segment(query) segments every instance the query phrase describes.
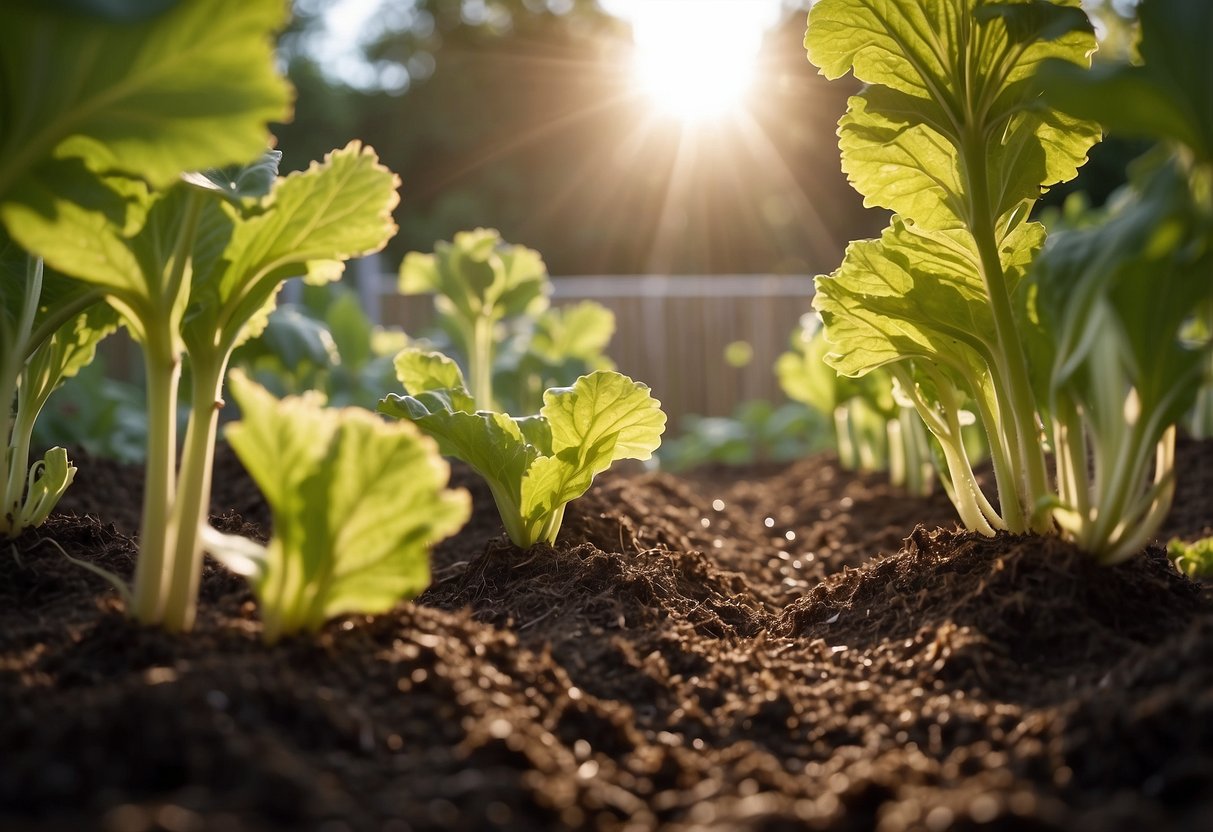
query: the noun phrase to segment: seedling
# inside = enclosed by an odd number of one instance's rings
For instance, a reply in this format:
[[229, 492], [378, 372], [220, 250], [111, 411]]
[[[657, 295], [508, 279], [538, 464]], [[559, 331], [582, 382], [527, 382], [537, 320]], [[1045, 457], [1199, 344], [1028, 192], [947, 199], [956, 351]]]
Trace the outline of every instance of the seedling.
[[430, 582], [429, 547], [457, 531], [467, 521], [471, 510], [468, 492], [446, 490], [450, 467], [439, 457], [436, 446], [411, 424], [389, 423], [360, 408], [327, 408], [316, 394], [279, 400], [235, 370], [228, 381], [243, 417], [225, 428], [225, 436], [262, 491], [272, 511], [274, 534], [267, 546], [204, 526], [205, 548], [234, 570], [248, 578], [258, 599], [267, 644], [299, 631], [316, 631], [330, 618], [349, 613], [376, 614], [424, 590]]
[[397, 375], [409, 396], [389, 395], [380, 402], [381, 413], [415, 422], [420, 429], [437, 440], [442, 453], [465, 461], [487, 481], [510, 539], [520, 549], [556, 541], [567, 504], [587, 492], [595, 476], [620, 459], [648, 460], [659, 445], [667, 418], [647, 387], [613, 371], [599, 371], [579, 378], [571, 387], [548, 389], [543, 395], [544, 404], [538, 415], [514, 419], [505, 413], [477, 410], [457, 365], [444, 355], [409, 348], [397, 357]]

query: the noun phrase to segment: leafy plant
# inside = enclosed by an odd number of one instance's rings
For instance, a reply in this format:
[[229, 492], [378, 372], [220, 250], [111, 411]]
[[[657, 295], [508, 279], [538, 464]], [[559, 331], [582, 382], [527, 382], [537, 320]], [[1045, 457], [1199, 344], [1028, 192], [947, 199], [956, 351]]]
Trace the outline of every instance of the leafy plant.
[[648, 460], [659, 445], [667, 418], [647, 387], [613, 371], [599, 371], [579, 378], [571, 387], [547, 389], [539, 415], [520, 418], [477, 408], [456, 363], [439, 353], [408, 348], [397, 357], [397, 374], [408, 395], [389, 395], [380, 402], [380, 411], [396, 418], [408, 419], [437, 440], [442, 453], [467, 462], [488, 484], [511, 541], [521, 548], [555, 541], [568, 503], [588, 491], [594, 477], [621, 459]]
[[314, 390], [322, 392], [329, 406], [357, 406], [374, 409], [383, 389], [394, 382], [393, 358], [408, 343], [404, 332], [376, 327], [363, 311], [355, 293], [339, 283], [321, 286], [306, 286], [302, 303], [280, 305], [269, 317], [264, 331], [238, 348], [232, 358], [232, 365], [246, 370], [253, 378], [279, 396]]
[[433, 293], [440, 326], [453, 343], [456, 353], [465, 360], [471, 384], [471, 392], [478, 406], [490, 410], [494, 408], [493, 371], [497, 347], [497, 327], [505, 319], [520, 316], [535, 317], [547, 309], [550, 286], [545, 265], [537, 252], [521, 246], [505, 244], [497, 230], [477, 229], [456, 234], [453, 241], [436, 243], [434, 254], [409, 253], [401, 264], [399, 286], [403, 294]]
[[1193, 406], [1213, 360], [1208, 317], [1213, 306], [1213, 64], [1207, 46], [1213, 31], [1213, 6], [1181, 0], [1156, 0], [1141, 7], [1141, 66], [1109, 65], [1087, 74], [1075, 74], [1069, 66], [1046, 65], [1042, 70], [1049, 97], [1072, 113], [1098, 119], [1112, 129], [1162, 139], [1165, 144], [1136, 163], [1131, 186], [1100, 224], [1053, 238], [1040, 259], [1034, 278], [1034, 309], [1043, 331], [1038, 341], [1042, 366], [1048, 368], [1047, 387], [1057, 461], [1059, 493], [1053, 516], [1066, 534], [1107, 562], [1119, 561], [1138, 550], [1162, 524], [1174, 496], [1175, 426]]
[[[939, 442], [949, 473], [954, 501], [966, 526], [990, 535], [997, 529], [1048, 531], [1053, 523], [1045, 506], [1052, 498], [1022, 323], [1021, 287], [1045, 231], [1026, 217], [1044, 187], [1072, 178], [1099, 134], [1096, 125], [1042, 105], [1033, 72], [1041, 61], [1052, 57], [1085, 67], [1096, 41], [1077, 2], [946, 0], [870, 3], [853, 0], [821, 0], [810, 10], [806, 44], [810, 59], [831, 79], [850, 71], [869, 86], [851, 99], [839, 130], [843, 167], [868, 204], [896, 212], [881, 239], [852, 243], [839, 270], [818, 279], [815, 306], [825, 322], [829, 364], [844, 375], [859, 376], [886, 365]], [[988, 439], [1000, 501], [997, 508], [983, 495], [964, 445], [960, 413], [969, 401]]]
[[134, 14], [82, 14], [21, 0], [0, 8], [0, 88], [4, 88], [6, 117], [0, 122], [0, 227], [0, 258], [6, 262], [0, 277], [0, 348], [0, 406], [3, 410], [5, 457], [0, 532], [11, 535], [44, 519], [75, 473], [61, 449], [55, 449], [26, 475], [30, 437], [37, 416], [52, 390], [90, 361], [97, 341], [113, 328], [112, 314], [97, 304], [104, 292], [57, 277], [39, 258], [58, 261], [60, 252], [72, 249], [97, 263], [105, 260], [110, 251], [80, 247], [80, 239], [39, 234], [31, 229], [52, 219], [70, 216], [76, 222], [123, 224], [133, 219], [122, 194], [98, 201], [97, 174], [130, 175], [165, 186], [188, 167], [229, 163], [249, 157], [266, 143], [265, 123], [288, 114], [288, 87], [274, 71], [270, 35], [283, 21], [285, 8], [273, 0], [220, 0], [212, 4], [163, 4]]
[[777, 359], [775, 370], [782, 388], [789, 397], [807, 405], [831, 421], [840, 464], [849, 470], [888, 470], [891, 484], [917, 495], [928, 495], [933, 488], [935, 471], [929, 438], [925, 427], [911, 406], [898, 401], [893, 376], [877, 368], [857, 380], [839, 375], [825, 360], [829, 347], [814, 317], [792, 335], [790, 350]]
[[15, 537], [27, 528], [41, 526], [68, 487], [76, 472], [62, 447], [53, 447], [30, 467], [31, 440], [37, 420], [52, 392], [93, 360], [97, 343], [116, 328], [116, 316], [93, 294], [56, 274], [45, 272], [43, 260], [27, 255], [10, 242], [0, 229], [0, 441], [3, 441], [0, 474], [0, 536]]
[[1194, 578], [1206, 578], [1213, 577], [1213, 536], [1190, 543], [1177, 539], [1171, 540], [1168, 544], [1168, 555], [1181, 573]]
[[764, 462], [784, 462], [801, 458], [830, 444], [824, 438], [829, 430], [820, 415], [799, 402], [788, 402], [777, 406], [765, 400], [741, 402], [730, 417], [687, 416], [682, 423], [683, 433], [674, 439], [663, 442], [660, 453], [660, 466], [673, 471], [683, 471], [710, 464], [741, 465]]
[[[222, 380], [233, 349], [264, 326], [278, 289], [285, 278], [304, 273], [316, 281], [338, 278], [344, 259], [379, 249], [395, 230], [389, 215], [397, 200], [395, 175], [379, 165], [373, 152], [354, 142], [303, 172], [276, 179], [277, 152], [268, 153], [250, 167], [194, 175], [168, 189], [156, 190], [137, 180], [109, 177], [95, 188], [98, 198], [121, 202], [128, 214], [125, 223], [115, 224], [78, 206], [57, 216], [23, 218], [22, 232], [61, 269], [101, 289], [143, 349], [148, 393], [149, 446], [140, 548], [133, 598], [133, 614], [145, 623], [163, 622], [170, 629], [187, 630], [192, 626], [201, 562], [199, 532], [206, 519]], [[190, 415], [178, 471], [175, 411], [182, 358], [187, 355], [190, 363]], [[92, 256], [94, 251], [106, 251], [104, 260]]]
[[430, 584], [429, 547], [457, 531], [471, 515], [468, 492], [445, 490], [450, 468], [438, 455], [434, 444], [409, 424], [390, 424], [359, 408], [325, 408], [316, 394], [279, 400], [235, 370], [230, 377], [230, 388], [243, 414], [240, 421], [227, 425], [224, 434], [272, 507], [274, 534], [267, 546], [205, 527], [205, 548], [235, 571], [248, 577], [258, 598], [267, 644], [301, 630], [316, 631], [333, 616], [351, 613], [373, 614], [388, 610], [401, 599], [418, 594]]

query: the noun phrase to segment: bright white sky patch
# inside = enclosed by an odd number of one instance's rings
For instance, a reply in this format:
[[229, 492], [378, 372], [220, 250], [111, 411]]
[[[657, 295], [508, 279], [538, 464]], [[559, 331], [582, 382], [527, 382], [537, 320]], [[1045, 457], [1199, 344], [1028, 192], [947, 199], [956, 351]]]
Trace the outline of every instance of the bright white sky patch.
[[650, 97], [659, 109], [689, 121], [708, 119], [725, 115], [739, 106], [753, 81], [756, 61], [765, 31], [777, 22], [780, 10], [779, 0], [603, 0], [604, 8], [632, 22], [636, 45], [634, 70], [637, 86]]

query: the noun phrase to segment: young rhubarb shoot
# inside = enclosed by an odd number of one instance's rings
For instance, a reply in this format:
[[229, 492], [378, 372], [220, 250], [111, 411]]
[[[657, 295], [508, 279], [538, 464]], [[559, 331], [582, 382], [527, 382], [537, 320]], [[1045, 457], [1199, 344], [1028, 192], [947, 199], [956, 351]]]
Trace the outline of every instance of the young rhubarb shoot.
[[[210, 182], [226, 199], [206, 218], [200, 243], [195, 247], [190, 307], [181, 330], [191, 372], [190, 410], [171, 521], [174, 533], [171, 574], [165, 602], [164, 623], [172, 631], [192, 628], [202, 561], [199, 533], [207, 521], [214, 450], [224, 374], [234, 348], [263, 329], [285, 278], [301, 274], [318, 283], [339, 278], [346, 259], [378, 251], [397, 230], [390, 215], [398, 202], [398, 177], [380, 164], [372, 149], [353, 142], [303, 171], [276, 180], [276, 157], [268, 155], [250, 169], [210, 175]], [[222, 250], [210, 241], [225, 240]], [[269, 194], [257, 196], [268, 184]]]
[[440, 458], [433, 443], [410, 424], [389, 423], [359, 408], [326, 409], [315, 395], [279, 400], [235, 370], [228, 383], [243, 416], [225, 429], [225, 436], [262, 491], [272, 511], [274, 534], [267, 546], [205, 527], [206, 548], [231, 568], [248, 577], [259, 602], [266, 644], [300, 631], [316, 632], [330, 618], [349, 613], [377, 614], [424, 590], [430, 582], [429, 547], [457, 531], [471, 515], [468, 492], [446, 490], [450, 467]]
[[[830, 79], [851, 72], [868, 86], [851, 100], [839, 128], [843, 168], [868, 205], [893, 210], [893, 222], [880, 239], [853, 243], [836, 273], [818, 278], [814, 306], [824, 318], [830, 365], [846, 376], [860, 376], [886, 364], [901, 379], [904, 392], [941, 444], [963, 522], [988, 535], [998, 529], [1047, 531], [1052, 519], [1037, 507], [1051, 497], [1035, 397], [1019, 317], [1019, 287], [1045, 235], [1042, 227], [1025, 219], [1044, 188], [1072, 178], [1099, 134], [1097, 126], [1043, 106], [1032, 76], [1039, 62], [1051, 57], [1086, 66], [1096, 41], [1077, 0], [994, 2], [983, 0], [819, 0], [809, 13], [806, 43], [810, 59]], [[957, 410], [970, 401], [989, 440], [999, 497], [997, 510], [982, 494], [964, 449]]]
[[548, 389], [544, 394], [544, 404], [538, 415], [515, 419], [507, 414], [478, 410], [455, 363], [441, 354], [409, 348], [397, 357], [398, 376], [408, 395], [389, 395], [380, 402], [380, 411], [394, 417], [413, 421], [421, 430], [436, 439], [443, 454], [456, 457], [473, 468], [487, 481], [510, 539], [520, 549], [556, 541], [567, 504], [588, 491], [594, 477], [621, 459], [648, 460], [659, 445], [667, 418], [647, 387], [613, 371], [599, 371], [579, 378], [571, 387]]
[[71, 465], [63, 448], [52, 448], [31, 467], [29, 463], [31, 439], [37, 417], [54, 390], [92, 361], [98, 342], [116, 328], [116, 316], [100, 299], [100, 294], [45, 269], [42, 259], [27, 256], [0, 233], [0, 422], [1, 460], [0, 476], [0, 536], [15, 537], [25, 529], [43, 524], [73, 479], [76, 469]]

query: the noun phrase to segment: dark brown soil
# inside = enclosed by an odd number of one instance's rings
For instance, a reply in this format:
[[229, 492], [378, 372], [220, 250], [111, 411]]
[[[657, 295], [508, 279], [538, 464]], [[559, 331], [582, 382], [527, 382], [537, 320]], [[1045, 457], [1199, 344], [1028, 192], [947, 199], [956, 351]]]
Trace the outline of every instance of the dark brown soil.
[[[1059, 541], [1005, 535], [991, 540], [960, 532], [946, 500], [900, 496], [876, 475], [851, 475], [823, 456], [782, 468], [677, 478], [664, 474], [606, 474], [568, 513], [559, 545], [521, 552], [506, 543], [486, 488], [460, 467], [453, 478], [473, 493], [477, 513], [464, 532], [435, 551], [435, 585], [386, 616], [335, 621], [320, 635], [262, 647], [256, 609], [243, 583], [217, 567], [207, 568], [197, 632], [176, 638], [127, 622], [116, 591], [57, 551], [130, 575], [139, 510], [139, 472], [87, 458], [60, 514], [0, 553], [0, 830], [275, 830], [624, 829], [713, 830], [871, 829], [1206, 830], [1213, 824], [1213, 599], [1205, 588], [1178, 575], [1157, 546], [1122, 566], [1100, 569]], [[1179, 496], [1165, 533], [1191, 539], [1213, 533], [1213, 442], [1183, 445]], [[230, 452], [220, 451], [213, 509], [225, 529], [265, 537], [268, 512]]]

